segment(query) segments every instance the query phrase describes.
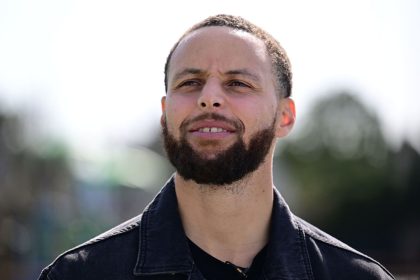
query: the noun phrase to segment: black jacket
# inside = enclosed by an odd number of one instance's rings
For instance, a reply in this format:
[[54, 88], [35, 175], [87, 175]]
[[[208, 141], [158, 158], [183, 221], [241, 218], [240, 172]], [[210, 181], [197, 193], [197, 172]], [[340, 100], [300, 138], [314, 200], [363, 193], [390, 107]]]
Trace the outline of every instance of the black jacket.
[[[173, 178], [171, 179], [141, 215], [134, 218], [61, 255], [50, 265], [43, 270], [39, 279], [59, 280], [70, 279], [75, 280], [90, 279], [113, 280], [122, 279], [126, 280], [133, 279], [204, 279], [196, 267], [190, 253], [188, 244], [179, 216]], [[352, 279], [394, 279], [392, 275], [376, 261], [355, 250], [292, 214], [278, 191], [274, 189], [274, 199], [270, 239], [268, 246], [266, 258], [261, 279], [283, 279], [288, 280], [321, 279]]]

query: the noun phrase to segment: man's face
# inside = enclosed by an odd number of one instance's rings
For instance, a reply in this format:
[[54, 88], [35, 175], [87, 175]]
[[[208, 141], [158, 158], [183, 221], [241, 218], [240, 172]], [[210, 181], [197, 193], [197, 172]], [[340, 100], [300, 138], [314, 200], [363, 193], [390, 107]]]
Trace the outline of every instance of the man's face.
[[198, 183], [223, 185], [231, 183], [254, 171], [264, 160], [274, 141], [278, 126], [279, 100], [275, 85], [271, 62], [262, 41], [247, 33], [224, 27], [210, 27], [197, 30], [182, 40], [172, 56], [168, 73], [168, 95], [162, 99], [162, 107], [163, 111], [162, 122], [165, 145], [169, 158], [183, 179], [192, 179]]

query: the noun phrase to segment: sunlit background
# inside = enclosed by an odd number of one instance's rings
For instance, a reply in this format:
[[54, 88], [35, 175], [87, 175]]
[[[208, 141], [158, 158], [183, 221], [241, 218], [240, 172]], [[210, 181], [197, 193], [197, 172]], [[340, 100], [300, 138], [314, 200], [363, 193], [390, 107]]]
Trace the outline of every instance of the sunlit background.
[[170, 48], [188, 27], [210, 15], [225, 13], [243, 16], [271, 33], [285, 48], [292, 62], [294, 77], [293, 96], [297, 104], [298, 116], [296, 129], [288, 139], [280, 141], [275, 160], [276, 184], [295, 212], [360, 250], [374, 256], [402, 279], [419, 279], [420, 267], [420, 100], [420, 0], [383, 1], [291, 1], [106, 1], [2, 0], [0, 4], [0, 279], [32, 279], [59, 253], [140, 212], [173, 171], [162, 152], [159, 136], [160, 100], [164, 94], [163, 67]]

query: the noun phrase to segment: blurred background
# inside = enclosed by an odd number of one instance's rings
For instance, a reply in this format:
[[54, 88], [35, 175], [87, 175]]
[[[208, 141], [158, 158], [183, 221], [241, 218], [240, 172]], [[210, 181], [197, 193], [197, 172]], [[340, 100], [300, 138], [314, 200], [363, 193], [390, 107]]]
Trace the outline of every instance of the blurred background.
[[295, 213], [361, 251], [377, 259], [401, 279], [420, 279], [420, 85], [419, 81], [420, 67], [420, 1], [361, 1], [217, 1], [198, 3], [194, 1], [104, 1], [2, 0], [0, 4], [0, 279], [36, 279], [42, 269], [60, 253], [141, 212], [174, 170], [165, 159], [160, 140], [160, 98], [164, 95], [163, 66], [170, 48], [188, 27], [210, 15], [225, 13], [243, 16], [270, 32], [287, 50], [292, 62], [294, 77], [293, 95], [298, 109], [297, 125], [291, 136], [279, 141], [275, 159], [275, 182]]

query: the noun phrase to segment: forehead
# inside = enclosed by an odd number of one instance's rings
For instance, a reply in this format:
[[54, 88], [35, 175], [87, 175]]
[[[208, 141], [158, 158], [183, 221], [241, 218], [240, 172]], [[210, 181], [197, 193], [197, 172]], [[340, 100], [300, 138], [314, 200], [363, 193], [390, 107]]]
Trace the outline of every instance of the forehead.
[[192, 32], [182, 39], [174, 52], [169, 65], [169, 74], [178, 68], [191, 67], [203, 69], [207, 69], [213, 66], [222, 71], [228, 71], [233, 69], [252, 68], [258, 69], [262, 71], [271, 71], [271, 63], [267, 53], [265, 45], [262, 40], [247, 32], [226, 27], [205, 27]]

